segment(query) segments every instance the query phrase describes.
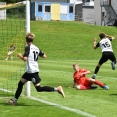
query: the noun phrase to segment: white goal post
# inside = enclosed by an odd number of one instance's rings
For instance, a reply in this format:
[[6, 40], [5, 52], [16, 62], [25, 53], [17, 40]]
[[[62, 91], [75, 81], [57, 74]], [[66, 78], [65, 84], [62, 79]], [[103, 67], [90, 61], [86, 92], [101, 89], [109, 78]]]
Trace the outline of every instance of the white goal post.
[[[28, 0], [26, 0], [26, 33], [29, 32], [30, 32], [30, 1]], [[30, 97], [31, 94], [29, 93], [31, 92], [30, 89], [30, 81], [28, 81], [26, 85], [26, 96]]]

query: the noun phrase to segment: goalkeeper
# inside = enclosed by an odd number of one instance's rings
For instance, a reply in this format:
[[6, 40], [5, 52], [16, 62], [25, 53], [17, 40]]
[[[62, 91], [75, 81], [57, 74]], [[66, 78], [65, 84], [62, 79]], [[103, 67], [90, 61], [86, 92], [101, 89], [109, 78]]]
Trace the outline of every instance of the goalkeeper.
[[10, 46], [9, 51], [7, 55], [7, 58], [4, 60], [8, 60], [10, 57], [12, 61], [13, 60], [13, 56], [11, 55], [15, 52], [16, 46], [15, 48], [14, 41]]

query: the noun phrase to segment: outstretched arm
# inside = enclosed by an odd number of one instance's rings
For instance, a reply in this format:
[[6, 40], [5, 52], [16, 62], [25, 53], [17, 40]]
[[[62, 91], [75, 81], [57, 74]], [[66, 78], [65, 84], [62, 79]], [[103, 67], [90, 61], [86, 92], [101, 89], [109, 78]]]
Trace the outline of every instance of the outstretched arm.
[[112, 40], [116, 39], [114, 38], [116, 37], [105, 34], [107, 38], [111, 38]]
[[90, 74], [92, 72], [88, 71], [86, 71], [81, 74]]
[[96, 47], [96, 43], [97, 39], [95, 37], [94, 40], [94, 49], [98, 48]]

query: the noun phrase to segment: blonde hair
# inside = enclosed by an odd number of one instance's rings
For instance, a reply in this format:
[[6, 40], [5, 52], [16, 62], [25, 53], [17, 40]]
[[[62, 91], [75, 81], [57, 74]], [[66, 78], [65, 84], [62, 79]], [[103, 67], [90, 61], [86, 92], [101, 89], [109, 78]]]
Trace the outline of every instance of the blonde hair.
[[26, 36], [26, 38], [34, 39], [35, 37], [36, 36], [32, 33], [27, 33]]

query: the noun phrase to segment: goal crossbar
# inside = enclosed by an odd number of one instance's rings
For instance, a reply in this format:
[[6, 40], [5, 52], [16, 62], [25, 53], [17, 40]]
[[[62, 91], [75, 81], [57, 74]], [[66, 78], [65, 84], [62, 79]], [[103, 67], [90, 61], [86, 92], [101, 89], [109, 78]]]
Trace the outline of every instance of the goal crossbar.
[[26, 1], [21, 1], [23, 2], [20, 2], [12, 4], [0, 5], [0, 10], [8, 9], [15, 8], [18, 6], [24, 6], [26, 3]]

